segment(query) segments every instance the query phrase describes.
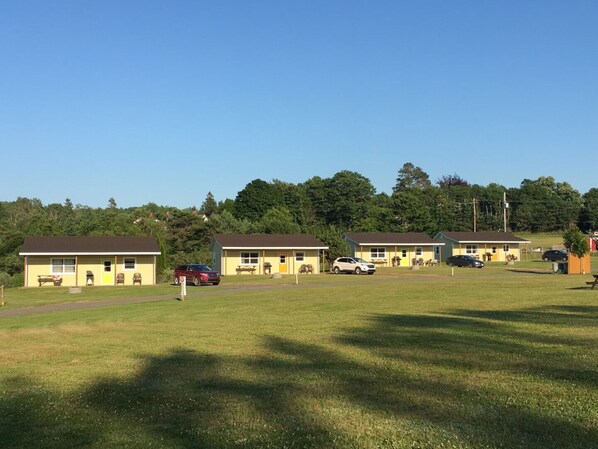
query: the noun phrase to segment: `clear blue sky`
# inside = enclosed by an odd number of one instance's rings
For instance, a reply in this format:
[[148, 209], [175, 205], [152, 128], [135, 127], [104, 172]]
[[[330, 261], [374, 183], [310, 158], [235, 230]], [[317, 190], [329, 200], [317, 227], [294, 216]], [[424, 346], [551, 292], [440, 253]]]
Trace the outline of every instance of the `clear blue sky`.
[[220, 201], [232, 197], [254, 178], [300, 183], [314, 176], [329, 177], [341, 170], [353, 170], [370, 179], [378, 192], [391, 193], [399, 168], [408, 161], [424, 169], [432, 180], [455, 173], [475, 184], [497, 183], [516, 188], [525, 179], [552, 176], [584, 193], [598, 185], [598, 0], [570, 0], [282, 1], [0, 0], [0, 201], [11, 201], [20, 196], [39, 199], [45, 204], [71, 199], [73, 203], [104, 208], [112, 196], [120, 207], [139, 206], [149, 202], [180, 207], [200, 206], [209, 190]]

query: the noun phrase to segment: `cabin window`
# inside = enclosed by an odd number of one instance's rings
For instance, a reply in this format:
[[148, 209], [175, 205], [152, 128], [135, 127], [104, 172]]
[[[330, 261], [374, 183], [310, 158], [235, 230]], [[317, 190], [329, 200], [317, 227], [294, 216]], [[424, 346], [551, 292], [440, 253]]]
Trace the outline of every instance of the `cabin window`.
[[510, 251], [510, 247], [509, 244], [504, 244], [503, 249], [504, 252], [508, 252]]
[[124, 261], [124, 270], [135, 270], [136, 268], [136, 259], [134, 258], [125, 258]]
[[478, 245], [476, 244], [469, 244], [467, 245], [466, 246], [466, 254], [477, 254], [479, 249]]
[[305, 253], [303, 252], [296, 252], [295, 257], [296, 261], [299, 262], [303, 262], [305, 258]]
[[75, 259], [51, 259], [51, 274], [63, 274], [74, 273], [76, 272], [75, 263]]
[[421, 247], [417, 247], [416, 246], [415, 251], [416, 256], [422, 256], [423, 252], [423, 248]]
[[371, 259], [385, 259], [386, 257], [386, 250], [383, 246], [379, 248], [372, 248], [370, 249], [370, 253]]
[[257, 265], [259, 256], [258, 252], [241, 252], [240, 261], [241, 265]]

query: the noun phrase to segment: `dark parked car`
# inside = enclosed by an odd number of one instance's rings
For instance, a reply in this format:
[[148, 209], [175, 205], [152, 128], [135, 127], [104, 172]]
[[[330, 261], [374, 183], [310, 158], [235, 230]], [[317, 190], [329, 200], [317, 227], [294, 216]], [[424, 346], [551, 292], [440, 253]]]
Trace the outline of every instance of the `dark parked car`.
[[568, 253], [562, 250], [546, 250], [542, 256], [542, 260], [547, 261], [567, 261], [568, 259]]
[[174, 281], [175, 285], [180, 285], [180, 276], [186, 276], [186, 283], [191, 283], [196, 286], [209, 284], [216, 285], [220, 284], [220, 273], [216, 271], [211, 270], [211, 268], [206, 265], [200, 264], [190, 264], [188, 265], [180, 265], [175, 268], [174, 275]]
[[456, 255], [448, 257], [446, 263], [450, 266], [465, 267], [469, 267], [474, 268], [472, 267], [480, 268], [484, 267], [484, 262], [477, 259], [472, 256], [466, 255]]

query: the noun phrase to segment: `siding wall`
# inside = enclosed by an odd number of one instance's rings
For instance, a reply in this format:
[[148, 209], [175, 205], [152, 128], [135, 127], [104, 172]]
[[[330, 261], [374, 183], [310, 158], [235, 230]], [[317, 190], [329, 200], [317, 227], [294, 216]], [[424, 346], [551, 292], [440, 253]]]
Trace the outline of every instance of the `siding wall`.
[[[142, 284], [149, 285], [155, 284], [156, 280], [155, 271], [155, 256], [151, 255], [133, 256], [67, 256], [26, 256], [26, 268], [25, 287], [38, 287], [38, 275], [52, 275], [51, 259], [76, 259], [75, 273], [58, 273], [62, 279], [62, 286], [86, 286], [87, 271], [94, 273], [94, 286], [111, 285], [116, 285], [116, 273], [124, 273], [125, 285], [133, 285], [133, 273], [140, 273], [142, 277]], [[136, 258], [135, 268], [127, 271], [124, 267], [124, 258]], [[112, 272], [110, 276], [102, 276], [104, 269], [104, 261], [110, 261], [112, 265]], [[54, 286], [50, 281], [42, 286]]]
[[[284, 267], [280, 262], [281, 256], [286, 254], [286, 274], [295, 274], [303, 264], [311, 264], [314, 269], [314, 273], [320, 273], [320, 261], [319, 250], [288, 249], [284, 250], [247, 249], [239, 250], [222, 250], [218, 247], [213, 250], [213, 254], [216, 260], [214, 266], [222, 275], [237, 275], [236, 267], [247, 264], [241, 264], [241, 252], [247, 252], [258, 253], [257, 263], [252, 265], [256, 267], [254, 274], [265, 274], [264, 265], [267, 261], [272, 265], [271, 273], [283, 272]], [[296, 261], [297, 252], [304, 252], [304, 257], [303, 261]], [[242, 272], [238, 275], [251, 275], [251, 272]]]
[[460, 243], [447, 239], [442, 236], [438, 236], [436, 239], [441, 242], [445, 243], [442, 253], [441, 261], [445, 261], [448, 256], [455, 255], [471, 255], [481, 260], [483, 259], [484, 254], [489, 253], [491, 254], [491, 261], [506, 261], [506, 256], [510, 254], [515, 256], [519, 260], [521, 260], [521, 244], [517, 243], [508, 243], [509, 249], [508, 251], [504, 251], [504, 243], [487, 243], [483, 242], [473, 243], [479, 246], [476, 253], [467, 253], [467, 245], [471, 245], [472, 243]]
[[[400, 257], [400, 262], [399, 266], [404, 267], [410, 267], [414, 258], [427, 260], [439, 259], [439, 255], [435, 253], [436, 246], [426, 245], [357, 245], [352, 242], [348, 242], [352, 256], [361, 258], [367, 261], [380, 261], [376, 266], [393, 266], [392, 261], [394, 257]], [[371, 256], [371, 248], [385, 248], [385, 254], [384, 263], [379, 259], [373, 259]], [[417, 254], [417, 247], [421, 248], [421, 255]], [[441, 254], [444, 247], [440, 249]]]

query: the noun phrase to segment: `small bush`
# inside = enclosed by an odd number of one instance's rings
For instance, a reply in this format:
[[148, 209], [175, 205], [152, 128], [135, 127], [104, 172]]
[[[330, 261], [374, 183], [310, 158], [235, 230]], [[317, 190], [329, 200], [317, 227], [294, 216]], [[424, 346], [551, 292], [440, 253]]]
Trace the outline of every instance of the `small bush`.
[[0, 272], [0, 285], [4, 285], [6, 287], [4, 288], [20, 287], [24, 285], [24, 273], [18, 273], [12, 276], [5, 272]]

